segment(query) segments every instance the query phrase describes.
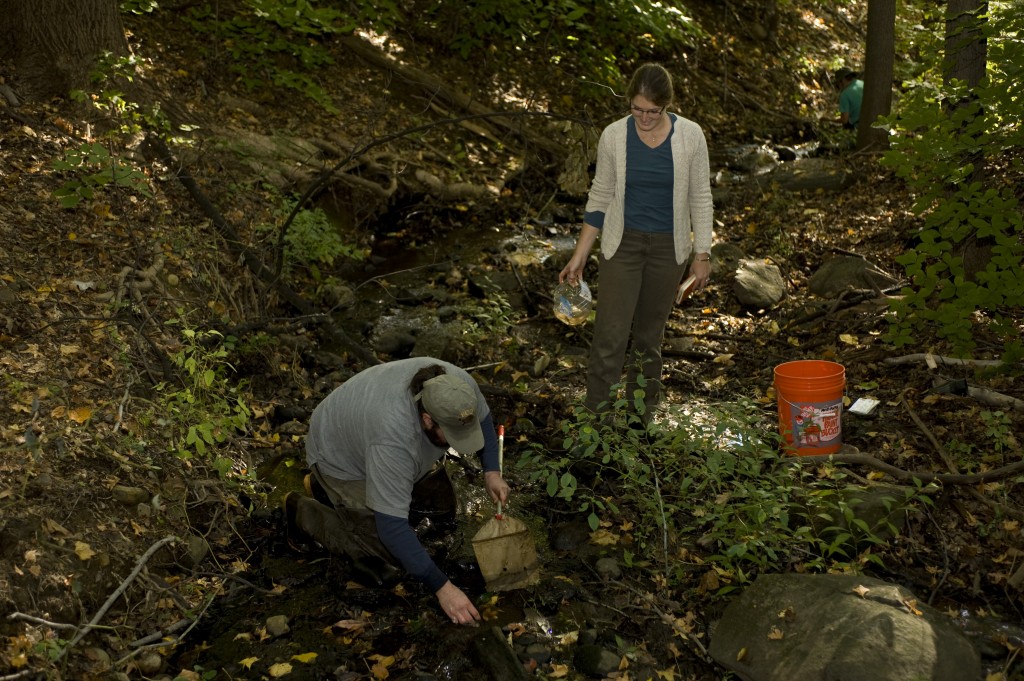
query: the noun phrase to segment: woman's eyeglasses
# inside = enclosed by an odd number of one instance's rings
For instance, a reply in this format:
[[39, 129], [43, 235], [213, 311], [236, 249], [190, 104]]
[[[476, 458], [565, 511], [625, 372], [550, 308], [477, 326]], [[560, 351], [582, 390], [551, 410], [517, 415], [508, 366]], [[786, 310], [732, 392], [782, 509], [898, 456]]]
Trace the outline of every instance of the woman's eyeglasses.
[[630, 111], [633, 115], [638, 117], [646, 115], [649, 116], [658, 116], [664, 111], [664, 107], [656, 109], [643, 109], [635, 106], [631, 106]]

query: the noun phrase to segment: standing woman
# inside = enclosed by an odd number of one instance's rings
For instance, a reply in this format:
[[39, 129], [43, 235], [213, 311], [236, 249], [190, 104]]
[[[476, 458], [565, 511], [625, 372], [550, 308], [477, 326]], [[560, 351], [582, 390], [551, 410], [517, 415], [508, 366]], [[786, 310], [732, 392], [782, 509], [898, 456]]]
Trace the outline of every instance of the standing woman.
[[606, 126], [599, 140], [596, 169], [584, 215], [584, 222], [571, 259], [559, 275], [559, 281], [579, 282], [594, 243], [601, 235], [598, 308], [589, 362], [585, 405], [594, 412], [608, 411], [611, 387], [620, 382], [632, 331], [632, 351], [626, 381], [627, 398], [632, 402], [640, 366], [646, 381], [644, 422], [648, 422], [661, 397], [662, 347], [664, 329], [692, 251], [695, 255], [689, 271], [695, 276], [697, 289], [707, 286], [711, 271], [710, 256], [713, 211], [707, 145], [702, 129], [694, 122], [668, 112], [674, 96], [671, 74], [659, 64], [645, 64], [635, 71], [626, 93], [629, 115]]

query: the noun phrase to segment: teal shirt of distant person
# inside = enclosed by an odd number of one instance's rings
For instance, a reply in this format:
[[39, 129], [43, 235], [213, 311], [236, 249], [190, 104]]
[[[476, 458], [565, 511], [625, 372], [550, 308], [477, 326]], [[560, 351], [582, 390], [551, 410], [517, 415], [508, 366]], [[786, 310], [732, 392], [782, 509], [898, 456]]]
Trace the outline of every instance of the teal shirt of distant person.
[[839, 99], [840, 121], [844, 127], [855, 129], [859, 123], [863, 93], [863, 81], [858, 78], [859, 73], [841, 69], [842, 77], [839, 81], [840, 93]]

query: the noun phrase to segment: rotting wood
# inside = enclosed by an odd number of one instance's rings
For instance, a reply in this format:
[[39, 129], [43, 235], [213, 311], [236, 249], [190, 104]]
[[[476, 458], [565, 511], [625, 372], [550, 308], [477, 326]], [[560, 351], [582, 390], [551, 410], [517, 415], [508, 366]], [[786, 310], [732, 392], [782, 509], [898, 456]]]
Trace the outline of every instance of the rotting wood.
[[500, 629], [494, 625], [483, 630], [474, 640], [474, 645], [482, 666], [490, 672], [486, 678], [496, 681], [526, 681], [528, 677], [525, 670]]

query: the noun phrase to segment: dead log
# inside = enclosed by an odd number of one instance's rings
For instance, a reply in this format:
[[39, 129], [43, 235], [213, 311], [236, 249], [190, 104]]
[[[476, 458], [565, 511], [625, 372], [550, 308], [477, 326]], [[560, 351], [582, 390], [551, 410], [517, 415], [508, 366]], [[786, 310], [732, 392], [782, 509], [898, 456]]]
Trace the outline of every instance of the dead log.
[[474, 639], [474, 647], [482, 665], [490, 673], [485, 677], [493, 681], [524, 681], [528, 679], [525, 669], [518, 659], [499, 627], [492, 626], [481, 631], [479, 635]]
[[431, 75], [413, 67], [399, 63], [377, 48], [358, 37], [350, 36], [341, 38], [341, 43], [360, 58], [374, 66], [394, 72], [405, 84], [422, 92], [435, 106], [450, 109], [457, 116], [466, 113], [480, 117], [473, 120], [473, 125], [478, 128], [477, 133], [488, 139], [502, 139], [503, 144], [511, 146], [501, 131], [510, 133], [522, 140], [525, 146], [542, 149], [553, 158], [562, 160], [567, 152], [566, 147], [547, 136], [534, 133], [523, 127], [521, 119], [514, 113], [502, 114], [491, 109], [482, 103]]

